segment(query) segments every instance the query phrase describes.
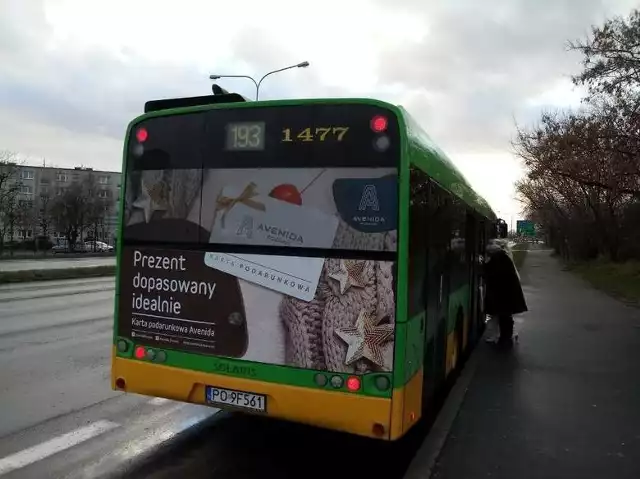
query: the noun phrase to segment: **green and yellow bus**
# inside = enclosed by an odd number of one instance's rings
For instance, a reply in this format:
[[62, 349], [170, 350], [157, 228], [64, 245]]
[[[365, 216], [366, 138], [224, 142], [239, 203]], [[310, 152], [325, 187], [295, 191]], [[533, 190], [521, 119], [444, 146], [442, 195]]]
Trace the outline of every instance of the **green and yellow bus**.
[[116, 299], [111, 382], [117, 390], [263, 415], [384, 440], [397, 440], [413, 427], [483, 333], [481, 265], [486, 241], [498, 234], [497, 219], [489, 206], [402, 107], [371, 99], [319, 99], [248, 102], [237, 94], [148, 101], [144, 114], [130, 122], [125, 139], [116, 286]]

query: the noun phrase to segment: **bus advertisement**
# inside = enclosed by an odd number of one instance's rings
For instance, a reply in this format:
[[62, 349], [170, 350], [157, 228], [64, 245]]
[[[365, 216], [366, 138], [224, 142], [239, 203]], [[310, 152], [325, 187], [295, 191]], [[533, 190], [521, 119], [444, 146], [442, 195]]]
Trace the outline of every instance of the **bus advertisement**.
[[[457, 240], [445, 245], [440, 277], [447, 279], [447, 295], [464, 290], [453, 323], [438, 305], [430, 328], [428, 295], [411, 293], [417, 284], [424, 292], [429, 288], [428, 243], [436, 234], [419, 239], [425, 245], [422, 265], [410, 266], [410, 200], [415, 167], [411, 167], [412, 144], [403, 110], [375, 100], [302, 100], [288, 101], [215, 103], [149, 112], [131, 122], [125, 142], [120, 237], [118, 253], [112, 379], [113, 389], [286, 419], [385, 440], [399, 439], [421, 416], [428, 399], [424, 368], [428, 355], [445, 360], [444, 376], [457, 366], [457, 357], [470, 347], [469, 330], [478, 331], [477, 280], [469, 253], [481, 251], [464, 245], [470, 227], [458, 227]], [[457, 192], [442, 190], [444, 195], [455, 196], [465, 215], [490, 220], [491, 213], [466, 184], [453, 166], [441, 161], [433, 175], [456, 180]], [[451, 256], [458, 255], [467, 267], [456, 288]], [[422, 149], [420, 154], [436, 160], [441, 152]], [[433, 195], [427, 170], [422, 181]], [[455, 327], [467, 336], [451, 339]], [[436, 335], [437, 325], [446, 326], [454, 325]]]

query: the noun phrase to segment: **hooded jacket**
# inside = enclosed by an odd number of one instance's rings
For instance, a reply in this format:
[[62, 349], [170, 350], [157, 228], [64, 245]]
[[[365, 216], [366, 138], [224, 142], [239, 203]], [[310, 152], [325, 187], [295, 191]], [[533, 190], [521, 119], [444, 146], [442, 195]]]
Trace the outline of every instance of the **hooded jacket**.
[[498, 246], [487, 250], [488, 256], [488, 260], [485, 264], [484, 269], [484, 276], [486, 288], [485, 305], [485, 313], [492, 316], [505, 315], [512, 315], [528, 311], [526, 301], [522, 289], [518, 272], [512, 260], [506, 251]]

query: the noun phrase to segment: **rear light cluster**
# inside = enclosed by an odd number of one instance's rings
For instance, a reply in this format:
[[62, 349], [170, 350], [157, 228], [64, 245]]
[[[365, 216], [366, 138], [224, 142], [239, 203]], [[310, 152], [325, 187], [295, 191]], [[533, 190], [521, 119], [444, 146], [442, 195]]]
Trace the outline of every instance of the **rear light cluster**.
[[[138, 345], [133, 350], [133, 356], [137, 359], [141, 360], [145, 360], [162, 363], [166, 361], [167, 355], [165, 351]], [[129, 350], [129, 344], [127, 341], [120, 339], [117, 343], [117, 348], [119, 352], [124, 353]]]
[[[349, 376], [345, 381], [343, 377], [339, 375], [334, 375], [329, 378], [329, 376], [323, 373], [317, 373], [314, 378], [317, 385], [321, 387], [326, 387], [328, 386], [334, 389], [341, 389], [345, 388], [351, 392], [356, 392], [362, 389], [362, 382], [360, 377], [356, 376]], [[377, 376], [374, 381], [375, 387], [381, 391], [385, 391], [389, 389], [390, 385], [390, 381], [388, 377], [384, 376]]]
[[141, 156], [144, 152], [144, 144], [147, 140], [149, 136], [148, 130], [144, 127], [139, 127], [135, 132], [135, 138], [137, 141], [132, 143], [132, 152], [137, 156]]
[[388, 120], [386, 116], [380, 115], [375, 115], [370, 121], [370, 128], [376, 135], [373, 141], [373, 145], [375, 150], [381, 152], [386, 151], [389, 147], [391, 142], [389, 137], [385, 133], [388, 127]]
[[167, 356], [165, 351], [159, 350], [152, 348], [146, 348], [142, 346], [137, 346], [134, 351], [134, 356], [138, 359], [152, 361], [161, 363], [166, 361]]

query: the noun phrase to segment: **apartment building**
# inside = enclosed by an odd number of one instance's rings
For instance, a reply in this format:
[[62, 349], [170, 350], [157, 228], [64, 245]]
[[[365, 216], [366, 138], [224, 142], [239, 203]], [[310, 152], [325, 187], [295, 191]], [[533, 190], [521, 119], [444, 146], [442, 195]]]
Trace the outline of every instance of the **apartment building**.
[[[119, 209], [119, 198], [121, 183], [121, 172], [95, 170], [91, 168], [80, 167], [70, 168], [61, 168], [41, 166], [19, 166], [16, 180], [20, 182], [20, 194], [18, 199], [22, 208], [32, 208], [37, 202], [39, 198], [44, 196], [52, 199], [63, 194], [73, 183], [86, 183], [92, 176], [98, 189], [98, 197], [106, 201], [106, 207], [104, 220], [97, 232], [97, 239], [112, 244], [116, 235], [117, 221]], [[14, 240], [21, 240], [28, 239], [41, 234], [36, 225], [17, 228], [14, 234]], [[64, 234], [56, 230], [53, 224], [49, 235], [53, 241], [64, 238]]]

